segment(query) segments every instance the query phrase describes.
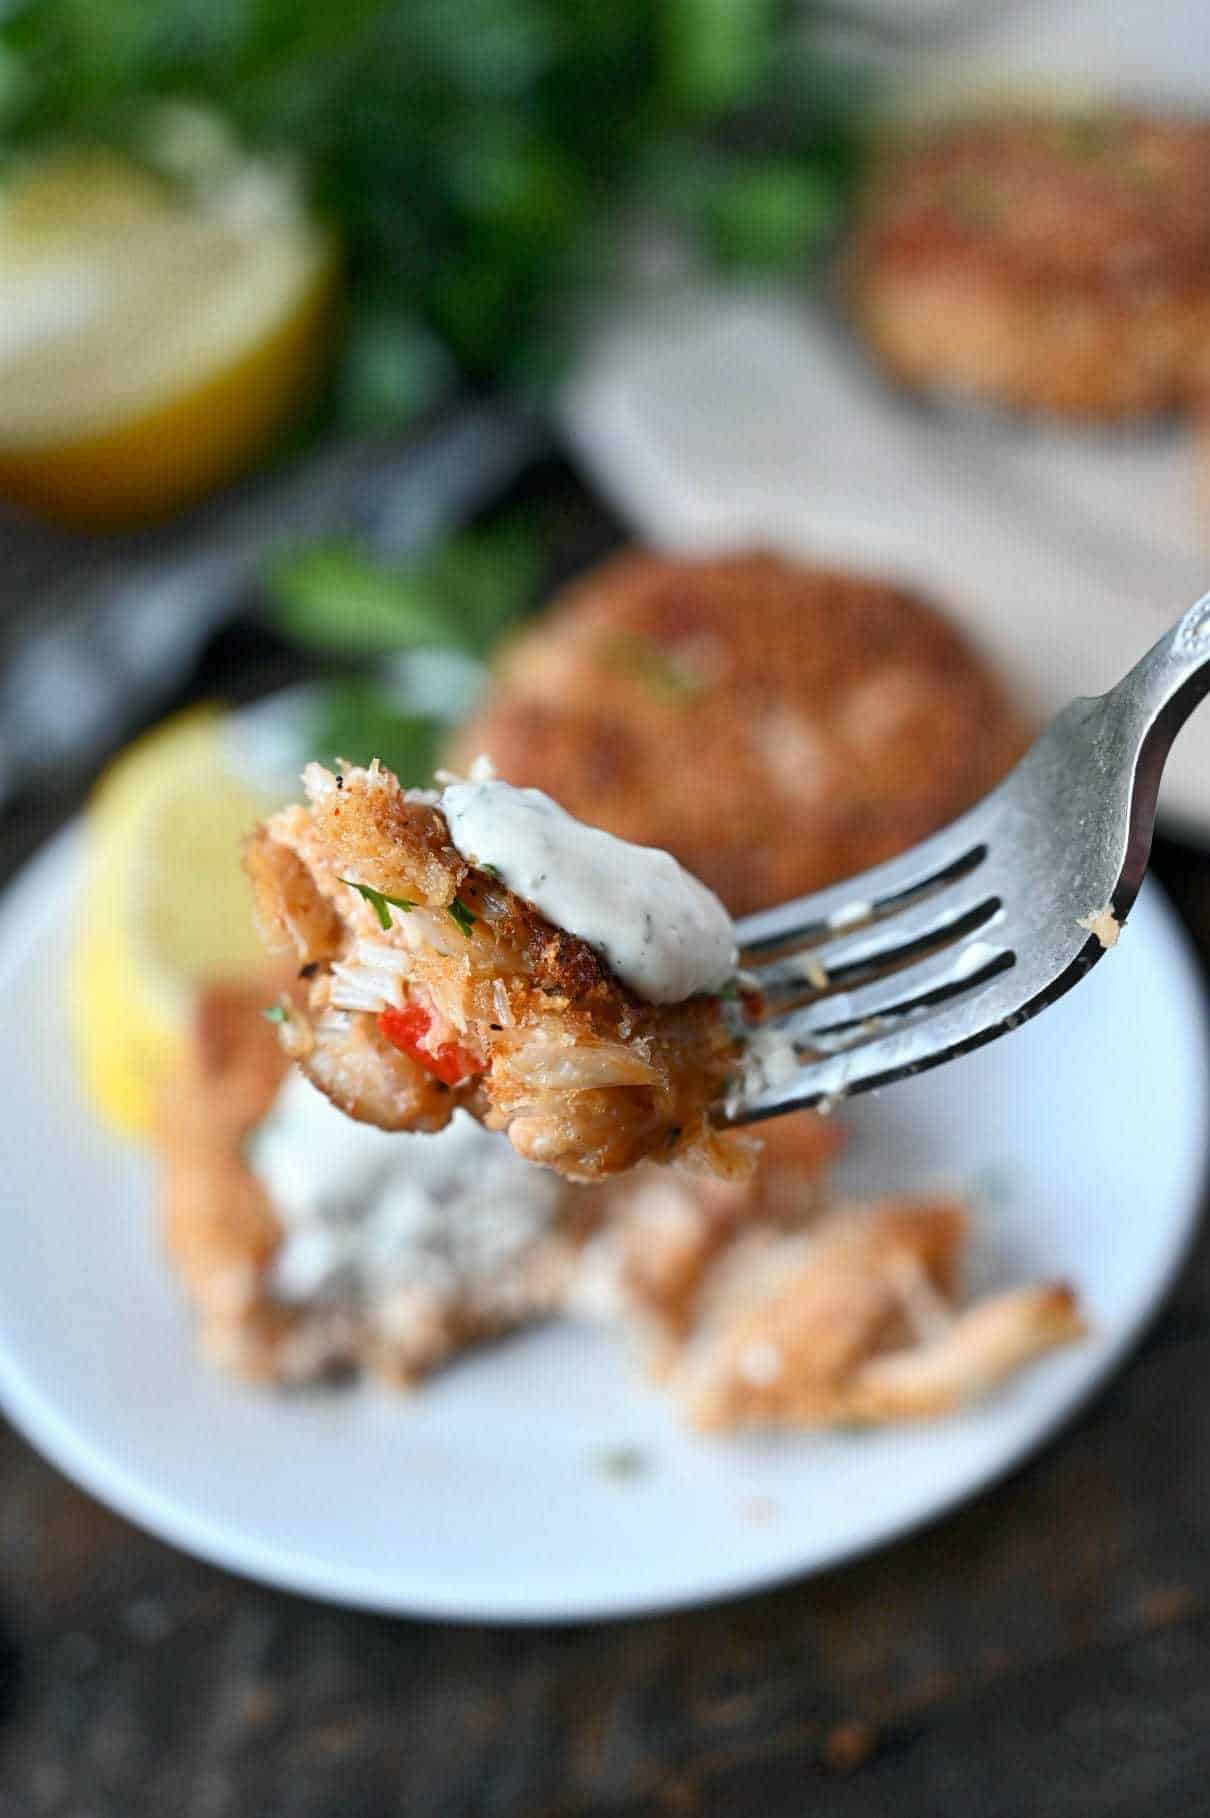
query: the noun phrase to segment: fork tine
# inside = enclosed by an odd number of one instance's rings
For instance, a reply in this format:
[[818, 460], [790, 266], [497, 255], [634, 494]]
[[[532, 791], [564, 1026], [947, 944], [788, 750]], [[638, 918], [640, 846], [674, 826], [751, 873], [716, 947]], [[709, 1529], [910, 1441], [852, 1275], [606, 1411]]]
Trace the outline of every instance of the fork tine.
[[977, 988], [935, 1006], [929, 1014], [906, 1018], [902, 1025], [786, 1068], [783, 1058], [794, 1053], [792, 1043], [781, 1031], [770, 1048], [772, 1066], [759, 1051], [762, 1039], [773, 1032], [757, 1030], [743, 1075], [722, 1108], [718, 1122], [737, 1127], [795, 1110], [832, 1106], [847, 1097], [878, 1088], [927, 1069], [995, 1038], [1014, 1018], [988, 1020], [979, 1007], [985, 986], [994, 980], [980, 980]]
[[864, 927], [897, 914], [975, 871], [987, 856], [987, 843], [980, 838], [982, 804], [954, 825], [903, 855], [849, 880], [740, 920], [736, 928], [741, 964], [749, 967], [788, 951], [826, 943], [847, 930]]
[[1012, 951], [975, 936], [943, 950], [920, 964], [912, 965], [854, 990], [822, 1000], [771, 1025], [797, 1044], [819, 1045], [821, 1038], [851, 1035], [879, 1021], [974, 991], [1014, 963]]
[[1002, 908], [999, 896], [978, 897], [962, 885], [930, 894], [908, 909], [831, 943], [767, 962], [753, 973], [765, 1007], [760, 1021], [806, 1002], [824, 999], [922, 960], [939, 948], [948, 949], [993, 921]]

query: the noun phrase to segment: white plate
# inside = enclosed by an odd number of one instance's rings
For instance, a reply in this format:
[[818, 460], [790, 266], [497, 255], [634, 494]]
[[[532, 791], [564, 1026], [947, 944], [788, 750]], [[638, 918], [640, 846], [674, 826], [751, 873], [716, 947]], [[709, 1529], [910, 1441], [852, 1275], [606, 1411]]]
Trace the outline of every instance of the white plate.
[[[691, 1603], [823, 1568], [934, 1516], [1010, 1467], [1057, 1426], [1121, 1358], [1168, 1287], [1193, 1229], [1207, 1151], [1208, 1058], [1199, 979], [1174, 917], [1157, 890], [1146, 892], [1119, 947], [1078, 991], [1033, 1025], [963, 1062], [851, 1109], [854, 1182], [899, 1189], [944, 1177], [997, 1182], [982, 1266], [993, 1277], [1066, 1276], [1077, 1283], [1097, 1324], [1095, 1337], [1033, 1370], [975, 1412], [918, 1429], [845, 1436], [707, 1442], [684, 1434], [606, 1334], [568, 1326], [529, 1334], [453, 1371], [410, 1401], [372, 1388], [282, 1399], [219, 1380], [195, 1360], [185, 1311], [156, 1250], [151, 1163], [99, 1131], [79, 1098], [67, 1047], [63, 993], [63, 916], [78, 879], [78, 839], [65, 835], [19, 879], [0, 915], [0, 1149], [6, 1193], [0, 1233], [0, 1400], [16, 1425], [71, 1477], [133, 1520], [209, 1560], [284, 1587], [387, 1611], [473, 1619], [586, 1619]], [[601, 1469], [605, 1452], [638, 1446], [647, 1468], [621, 1481]]]

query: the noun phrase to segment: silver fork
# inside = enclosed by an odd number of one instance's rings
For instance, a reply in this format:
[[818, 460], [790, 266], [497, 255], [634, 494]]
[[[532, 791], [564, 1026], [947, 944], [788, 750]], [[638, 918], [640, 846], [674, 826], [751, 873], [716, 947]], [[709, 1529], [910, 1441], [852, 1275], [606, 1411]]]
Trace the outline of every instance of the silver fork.
[[1185, 720], [1210, 689], [1210, 600], [1207, 593], [1108, 694], [1076, 700], [1060, 713], [1004, 782], [952, 825], [897, 858], [836, 886], [746, 918], [737, 925], [742, 965], [751, 977], [736, 1015], [747, 1055], [719, 1121], [743, 1125], [796, 1109], [823, 1106], [936, 1066], [1016, 1028], [1076, 985], [1111, 946], [1136, 897], [1148, 864], [1160, 778], [1170, 747]]

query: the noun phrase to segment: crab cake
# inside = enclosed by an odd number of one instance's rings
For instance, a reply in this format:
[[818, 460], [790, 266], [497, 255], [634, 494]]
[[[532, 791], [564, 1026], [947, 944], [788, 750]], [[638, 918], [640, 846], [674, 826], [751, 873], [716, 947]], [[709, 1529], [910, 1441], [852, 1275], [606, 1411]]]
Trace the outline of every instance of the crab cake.
[[895, 854], [958, 815], [997, 781], [1024, 750], [1027, 730], [989, 670], [952, 626], [916, 596], [882, 582], [800, 566], [772, 555], [754, 553], [701, 561], [632, 553], [613, 560], [578, 582], [502, 650], [491, 695], [460, 733], [449, 762], [461, 769], [483, 752], [508, 781], [550, 790], [571, 812], [626, 839], [666, 849], [715, 891], [733, 914], [744, 914], [826, 885]]
[[521, 1162], [504, 1139], [461, 1116], [440, 1137], [392, 1137], [343, 1116], [288, 1065], [252, 995], [214, 990], [199, 1005], [186, 1064], [166, 1098], [159, 1134], [162, 1165], [161, 1213], [166, 1246], [198, 1317], [201, 1349], [212, 1362], [253, 1380], [290, 1385], [366, 1368], [401, 1386], [410, 1385], [467, 1348], [549, 1315], [560, 1305], [577, 1266], [581, 1246], [601, 1214], [600, 1196]]
[[303, 777], [310, 803], [275, 814], [254, 834], [247, 854], [262, 928], [270, 945], [292, 947], [308, 978], [306, 1008], [282, 1004], [282, 1044], [321, 1090], [352, 1117], [389, 1129], [435, 1130], [461, 1105], [495, 1129], [506, 1129], [517, 1152], [577, 1180], [618, 1173], [651, 1156], [734, 1177], [749, 1170], [751, 1144], [715, 1130], [709, 1117], [737, 1060], [737, 1046], [719, 995], [735, 977], [734, 931], [721, 903], [665, 853], [640, 850], [576, 821], [547, 797], [480, 776], [436, 794], [406, 791], [378, 764], [334, 774], [312, 764]]
[[1093, 114], [1013, 114], [919, 130], [889, 144], [875, 162], [857, 210], [846, 266], [847, 291], [854, 319], [871, 349], [892, 377], [905, 386], [1074, 418], [1128, 418], [1181, 406], [1206, 367], [1210, 341], [1210, 122], [1116, 111]]

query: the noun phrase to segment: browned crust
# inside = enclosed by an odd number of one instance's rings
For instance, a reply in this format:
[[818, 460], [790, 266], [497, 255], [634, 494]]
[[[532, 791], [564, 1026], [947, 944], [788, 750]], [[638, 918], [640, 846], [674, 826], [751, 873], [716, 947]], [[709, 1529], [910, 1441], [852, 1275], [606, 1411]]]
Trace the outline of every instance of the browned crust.
[[262, 991], [215, 988], [200, 998], [185, 1063], [163, 1096], [157, 1141], [162, 1165], [161, 1228], [166, 1249], [198, 1312], [205, 1353], [257, 1378], [274, 1375], [272, 1357], [290, 1322], [262, 1305], [261, 1284], [278, 1246], [281, 1231], [266, 1193], [243, 1161], [243, 1142], [271, 1106], [287, 1064], [259, 1008], [273, 992], [269, 979]]
[[500, 652], [490, 699], [457, 736], [448, 762], [460, 769], [485, 752], [508, 781], [545, 788], [579, 817], [628, 839], [668, 849], [739, 914], [810, 891], [892, 856], [953, 818], [992, 786], [1024, 751], [1029, 731], [990, 671], [953, 627], [919, 597], [887, 583], [805, 567], [762, 552], [696, 561], [631, 552], [582, 578]]
[[1128, 417], [1186, 405], [1203, 381], [1210, 342], [1210, 122], [1108, 111], [1099, 116], [1017, 115], [944, 125], [888, 141], [875, 161], [859, 204], [845, 267], [846, 286], [855, 321], [891, 377], [908, 386], [963, 394], [1016, 408], [1087, 418]]

